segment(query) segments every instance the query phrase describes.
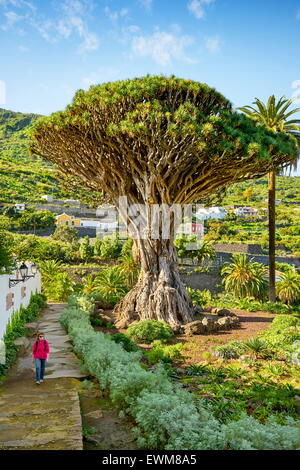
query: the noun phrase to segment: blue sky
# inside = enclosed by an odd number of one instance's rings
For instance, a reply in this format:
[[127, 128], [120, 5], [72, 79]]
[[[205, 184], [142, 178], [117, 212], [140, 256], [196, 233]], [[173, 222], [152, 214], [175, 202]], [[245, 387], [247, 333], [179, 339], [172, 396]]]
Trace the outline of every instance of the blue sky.
[[1, 55], [0, 80], [6, 84], [6, 99], [2, 106], [12, 110], [45, 114], [64, 108], [70, 101], [75, 91], [80, 88], [88, 88], [90, 84], [157, 73], [172, 74], [205, 82], [219, 90], [237, 106], [251, 102], [256, 96], [264, 100], [271, 94], [291, 96], [300, 91], [300, 0], [175, 0], [0, 0], [0, 33]]

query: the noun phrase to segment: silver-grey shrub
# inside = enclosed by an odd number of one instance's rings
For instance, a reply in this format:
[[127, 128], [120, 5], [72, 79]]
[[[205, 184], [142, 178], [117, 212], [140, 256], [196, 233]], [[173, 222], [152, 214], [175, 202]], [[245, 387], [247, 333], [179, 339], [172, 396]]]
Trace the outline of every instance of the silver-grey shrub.
[[108, 336], [101, 332], [94, 332], [89, 319], [92, 310], [92, 300], [82, 297], [77, 300], [73, 295], [61, 318], [61, 322], [66, 327], [73, 342], [75, 351], [83, 360], [90, 374], [96, 377], [103, 389], [108, 388], [113, 402], [134, 417], [137, 425], [135, 431], [140, 447], [151, 449], [182, 450], [221, 449], [300, 449], [300, 436], [299, 423], [290, 419], [287, 425], [278, 425], [272, 417], [264, 424], [242, 413], [239, 419], [225, 424], [219, 423], [210, 410], [203, 407], [200, 402], [191, 393], [170, 381], [162, 367], [157, 368], [151, 372], [143, 369], [140, 363], [141, 352], [126, 352], [120, 344], [114, 343]]

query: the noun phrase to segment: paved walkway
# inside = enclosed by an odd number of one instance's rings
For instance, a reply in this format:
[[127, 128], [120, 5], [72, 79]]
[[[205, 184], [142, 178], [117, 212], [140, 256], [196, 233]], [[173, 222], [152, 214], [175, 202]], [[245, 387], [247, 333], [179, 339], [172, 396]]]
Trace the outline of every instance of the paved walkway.
[[39, 385], [35, 384], [34, 367], [32, 363], [31, 348], [35, 337], [30, 338], [30, 343], [10, 371], [8, 378], [0, 389], [0, 449], [61, 450], [82, 450], [82, 429], [78, 390], [78, 379], [85, 376], [80, 369], [78, 360], [72, 351], [72, 347], [68, 337], [58, 321], [58, 319], [66, 304], [50, 304], [43, 311], [41, 316], [37, 323], [28, 325], [30, 332], [42, 331], [49, 342], [51, 353], [46, 366], [45, 381]]

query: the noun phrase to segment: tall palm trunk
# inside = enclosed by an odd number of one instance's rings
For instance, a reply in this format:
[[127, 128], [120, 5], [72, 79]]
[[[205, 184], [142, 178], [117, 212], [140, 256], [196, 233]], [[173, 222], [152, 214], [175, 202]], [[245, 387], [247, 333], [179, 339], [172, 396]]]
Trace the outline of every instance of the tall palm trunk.
[[276, 175], [274, 170], [268, 174], [269, 181], [268, 190], [268, 202], [269, 224], [269, 302], [275, 302], [276, 298], [275, 281], [275, 241], [276, 219], [276, 206], [275, 202], [276, 194]]

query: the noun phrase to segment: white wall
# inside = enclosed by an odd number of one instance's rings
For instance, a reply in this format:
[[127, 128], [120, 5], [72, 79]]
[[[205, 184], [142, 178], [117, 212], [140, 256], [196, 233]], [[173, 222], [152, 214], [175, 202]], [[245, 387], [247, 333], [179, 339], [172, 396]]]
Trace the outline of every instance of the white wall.
[[[11, 273], [13, 274], [7, 275], [0, 275], [0, 340], [2, 339], [5, 332], [8, 321], [13, 312], [19, 310], [21, 305], [24, 307], [27, 307], [30, 301], [31, 293], [41, 292], [41, 277], [38, 271], [34, 278], [30, 278], [23, 282], [19, 282], [16, 286], [9, 288], [9, 279], [16, 279], [16, 272]], [[13, 301], [13, 306], [7, 311], [7, 296], [10, 292], [14, 294]], [[22, 287], [26, 287], [25, 295], [22, 299]]]

